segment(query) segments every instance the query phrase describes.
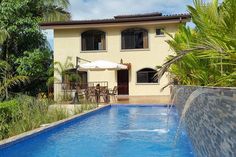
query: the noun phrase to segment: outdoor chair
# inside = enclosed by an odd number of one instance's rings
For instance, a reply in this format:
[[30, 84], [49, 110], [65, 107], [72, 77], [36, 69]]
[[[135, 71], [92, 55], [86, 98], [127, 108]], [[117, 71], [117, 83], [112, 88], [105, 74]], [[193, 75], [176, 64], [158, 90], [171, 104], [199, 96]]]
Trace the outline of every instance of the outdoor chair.
[[113, 101], [116, 101], [116, 96], [118, 92], [117, 86], [114, 86], [114, 88], [110, 90], [109, 89], [109, 94], [112, 98]]
[[95, 97], [95, 87], [88, 87], [85, 91], [85, 97], [87, 101], [92, 102], [96, 102]]
[[101, 95], [105, 103], [109, 103], [110, 101], [109, 95], [109, 91], [107, 87], [102, 87], [100, 91], [100, 97]]

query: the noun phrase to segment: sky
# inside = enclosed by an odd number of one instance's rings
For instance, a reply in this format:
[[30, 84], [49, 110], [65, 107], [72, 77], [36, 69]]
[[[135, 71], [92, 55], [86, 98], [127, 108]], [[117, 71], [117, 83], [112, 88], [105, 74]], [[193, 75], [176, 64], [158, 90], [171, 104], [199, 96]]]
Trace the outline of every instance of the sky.
[[[69, 11], [71, 12], [72, 16], [72, 20], [79, 20], [98, 19], [111, 18], [116, 15], [133, 14], [147, 13], [156, 12], [160, 12], [164, 14], [168, 14], [187, 13], [187, 5], [192, 5], [192, 0], [69, 0], [71, 5], [70, 6]], [[45, 31], [47, 38], [53, 50], [53, 32], [52, 30], [48, 30], [46, 31]], [[192, 26], [191, 22], [189, 26]]]

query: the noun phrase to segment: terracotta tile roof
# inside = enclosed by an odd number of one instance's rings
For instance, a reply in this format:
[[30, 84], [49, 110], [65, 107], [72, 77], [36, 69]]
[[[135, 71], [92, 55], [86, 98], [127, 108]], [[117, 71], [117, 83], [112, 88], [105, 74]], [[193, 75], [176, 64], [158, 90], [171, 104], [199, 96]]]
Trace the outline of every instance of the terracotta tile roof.
[[75, 20], [59, 22], [52, 22], [39, 24], [43, 27], [44, 26], [58, 26], [75, 25], [94, 24], [101, 24], [118, 23], [135, 22], [154, 21], [172, 20], [179, 19], [181, 18], [182, 20], [185, 19], [189, 19], [192, 17], [188, 14], [178, 14], [166, 15], [162, 15], [162, 13], [157, 12], [155, 13], [140, 14], [132, 15], [122, 15], [114, 16], [114, 18], [110, 19], [104, 19], [86, 20]]

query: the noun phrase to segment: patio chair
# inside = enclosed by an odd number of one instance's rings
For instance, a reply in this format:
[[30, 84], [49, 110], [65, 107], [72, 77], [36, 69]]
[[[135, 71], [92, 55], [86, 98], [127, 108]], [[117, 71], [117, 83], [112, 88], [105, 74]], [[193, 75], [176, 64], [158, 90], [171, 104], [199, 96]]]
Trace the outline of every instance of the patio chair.
[[118, 90], [117, 86], [113, 86], [115, 87], [111, 90], [109, 90], [109, 95], [112, 97], [113, 101], [116, 101], [116, 96], [118, 92]]
[[95, 102], [96, 101], [95, 98], [95, 88], [93, 87], [88, 87], [85, 91], [85, 95], [86, 101], [91, 102]]
[[101, 89], [100, 93], [101, 91], [100, 96], [102, 96], [103, 100], [105, 103], [109, 103], [110, 101], [109, 93], [109, 89], [106, 87], [101, 87]]

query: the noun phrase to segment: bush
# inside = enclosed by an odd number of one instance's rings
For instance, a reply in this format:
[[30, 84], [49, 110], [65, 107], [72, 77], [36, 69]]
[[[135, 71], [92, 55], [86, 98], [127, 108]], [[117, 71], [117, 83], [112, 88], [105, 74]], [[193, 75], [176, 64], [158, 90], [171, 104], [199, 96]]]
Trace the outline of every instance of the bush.
[[[50, 109], [49, 111], [49, 105], [54, 103], [47, 99], [36, 99], [36, 98], [23, 95], [20, 95], [13, 100], [0, 103], [0, 140], [6, 138], [37, 128], [41, 126], [40, 125], [54, 122], [59, 120], [64, 119], [70, 116], [66, 109], [60, 108], [56, 108], [52, 110]], [[97, 107], [97, 105], [88, 103], [85, 102], [72, 113], [73, 114], [77, 114], [83, 112], [83, 111], [92, 109]]]
[[8, 101], [0, 103], [0, 139], [4, 138], [8, 133], [9, 129], [9, 125], [11, 122], [14, 116], [12, 116], [16, 114], [19, 103], [15, 100], [10, 100], [12, 101]]
[[0, 103], [0, 115], [8, 115], [9, 119], [11, 119], [11, 115], [15, 113], [13, 112], [16, 112], [17, 109], [19, 104], [16, 100], [9, 100], [11, 101], [7, 101]]

